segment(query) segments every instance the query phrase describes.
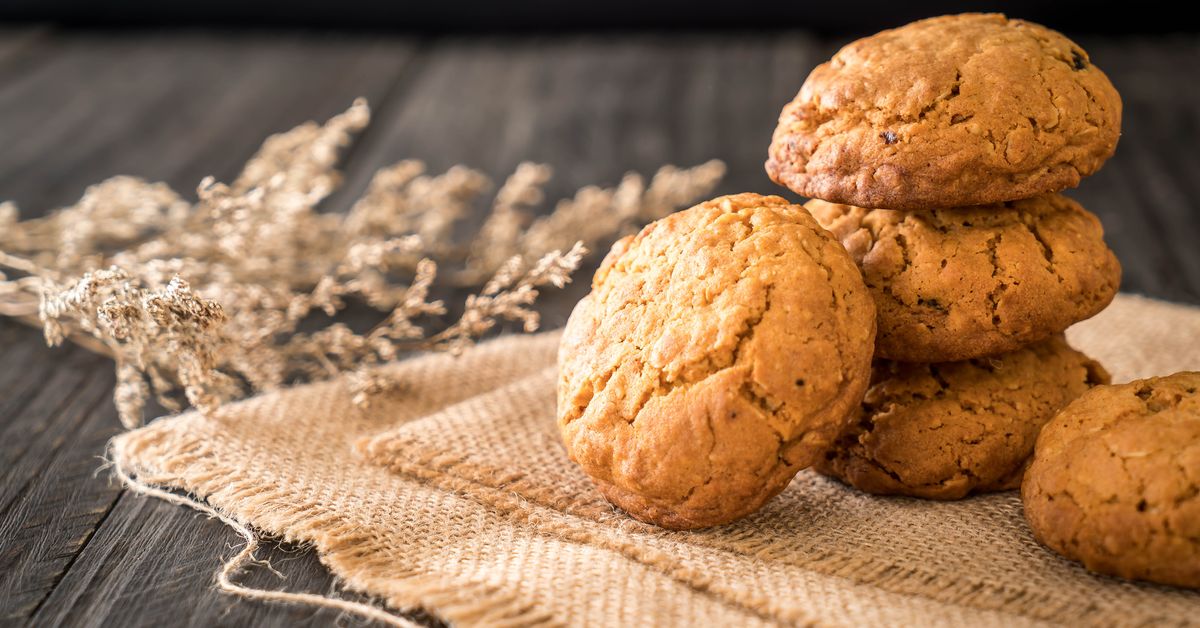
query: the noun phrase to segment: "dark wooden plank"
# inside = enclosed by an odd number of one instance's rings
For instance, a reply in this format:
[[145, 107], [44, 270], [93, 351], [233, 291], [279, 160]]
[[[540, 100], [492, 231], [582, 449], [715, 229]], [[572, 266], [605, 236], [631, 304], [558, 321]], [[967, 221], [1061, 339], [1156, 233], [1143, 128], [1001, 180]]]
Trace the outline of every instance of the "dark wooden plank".
[[269, 133], [282, 131], [309, 119], [323, 119], [348, 107], [356, 95], [382, 102], [393, 80], [402, 73], [411, 56], [412, 43], [371, 38], [254, 34], [223, 35], [188, 33], [175, 35], [149, 34], [136, 36], [76, 35], [56, 39], [53, 47], [40, 53], [43, 61], [20, 77], [0, 85], [0, 161], [0, 192], [32, 215], [75, 201], [86, 186], [120, 173], [168, 182], [182, 193], [190, 194], [202, 177], [211, 174], [227, 180]]
[[45, 359], [45, 343], [36, 334], [12, 321], [5, 319], [0, 325], [7, 333], [8, 337], [1, 356], [6, 367], [0, 370], [0, 421], [7, 422], [36, 392], [34, 385], [39, 381], [44, 381], [45, 375], [55, 367], [53, 361]]
[[[218, 521], [209, 520], [188, 509], [125, 492], [65, 579], [43, 606], [33, 623], [39, 625], [201, 626], [222, 625], [284, 626], [307, 625], [367, 625], [354, 618], [338, 618], [338, 613], [296, 606], [247, 602], [216, 592], [213, 577], [221, 558], [233, 555], [242, 541]], [[238, 579], [249, 586], [326, 593], [332, 590], [332, 581], [311, 550], [275, 546], [259, 554], [288, 577], [283, 581], [262, 567], [249, 568]]]
[[1200, 166], [1195, 147], [1200, 145], [1200, 89], [1185, 75], [1200, 62], [1200, 44], [1189, 38], [1082, 41], [1098, 66], [1103, 68], [1120, 92], [1124, 103], [1123, 134], [1115, 156], [1098, 172], [1069, 193], [1101, 218], [1106, 230], [1106, 238], [1124, 266], [1122, 289], [1182, 302], [1200, 303], [1200, 249], [1194, 244], [1200, 235]]
[[[0, 85], [0, 135], [14, 150], [0, 156], [0, 190], [38, 212], [75, 200], [87, 184], [124, 172], [167, 181], [186, 193], [208, 172], [230, 178], [265, 136], [309, 119], [322, 119], [344, 109], [358, 95], [382, 101], [411, 58], [412, 44], [406, 41], [286, 36], [220, 36], [197, 34], [172, 37], [150, 34], [116, 39], [91, 35], [65, 37], [42, 50], [45, 57], [17, 79]], [[95, 411], [62, 399], [70, 360], [41, 347], [38, 333], [28, 329], [6, 353], [6, 364], [29, 364], [27, 369], [0, 369], [0, 410], [4, 410], [5, 456], [20, 449], [20, 480], [6, 478], [0, 507], [1, 555], [4, 559], [4, 617], [21, 617], [38, 609], [69, 568], [77, 567], [78, 555], [113, 508], [120, 491], [90, 474], [99, 466], [104, 443], [118, 428], [111, 406], [111, 362], [94, 361], [87, 391], [106, 401]], [[217, 605], [207, 618], [216, 621], [229, 601], [209, 587], [216, 564], [216, 554], [206, 550], [183, 560], [204, 561], [187, 572], [200, 580], [186, 594], [170, 596], [176, 609], [183, 598]], [[237, 537], [217, 527], [206, 538], [209, 547], [223, 547]], [[305, 572], [326, 588], [331, 577], [314, 563]], [[53, 446], [30, 437], [34, 425]], [[91, 617], [89, 608], [74, 608], [79, 617]], [[17, 416], [6, 409], [25, 409]]]
[[38, 395], [23, 411], [10, 418], [3, 431], [3, 471], [0, 497], [0, 597], [6, 600], [0, 620], [28, 619], [46, 599], [113, 504], [118, 489], [95, 477], [106, 441], [119, 430], [111, 400], [113, 381], [111, 369], [104, 359], [75, 348], [56, 362], [60, 367], [50, 379], [37, 383]]
[[51, 456], [67, 442], [67, 436], [72, 436], [81, 416], [110, 390], [112, 382], [96, 382], [95, 376], [108, 373], [109, 365], [102, 358], [77, 347], [71, 347], [53, 361], [54, 368], [38, 377], [23, 379], [19, 385], [27, 389], [29, 394], [18, 395], [17, 410], [7, 414], [0, 428], [0, 512], [8, 512], [12, 502], [26, 490], [27, 483], [44, 471], [46, 457]]

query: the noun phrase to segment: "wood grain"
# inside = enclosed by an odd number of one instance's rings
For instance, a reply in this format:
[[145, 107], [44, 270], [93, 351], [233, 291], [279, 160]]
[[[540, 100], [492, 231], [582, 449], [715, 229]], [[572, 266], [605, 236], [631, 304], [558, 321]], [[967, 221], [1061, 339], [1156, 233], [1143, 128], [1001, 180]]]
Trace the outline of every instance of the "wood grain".
[[[435, 172], [463, 162], [502, 180], [522, 160], [545, 161], [557, 169], [548, 194], [554, 200], [588, 183], [614, 183], [630, 169], [648, 174], [664, 163], [691, 165], [716, 157], [726, 161], [730, 171], [720, 191], [779, 191], [764, 176], [761, 163], [780, 107], [794, 94], [808, 71], [838, 45], [799, 33], [657, 34], [409, 39], [362, 35], [190, 32], [61, 33], [38, 29], [0, 32], [0, 199], [15, 199], [30, 216], [76, 200], [86, 186], [117, 173], [166, 181], [186, 193], [207, 173], [228, 180], [267, 134], [343, 110], [356, 95], [370, 98], [376, 122], [346, 155], [346, 187], [327, 202], [330, 211], [345, 209], [377, 168], [403, 158], [422, 158]], [[212, 590], [213, 572], [240, 540], [221, 526], [180, 508], [124, 493], [98, 472], [106, 440], [119, 429], [111, 402], [111, 364], [78, 349], [46, 350], [37, 331], [3, 321], [0, 325], [0, 623], [45, 625], [325, 625], [338, 619], [327, 611], [240, 602]], [[1125, 266], [1124, 289], [1179, 301], [1200, 303], [1200, 117], [1200, 88], [1191, 74], [1200, 63], [1200, 45], [1193, 39], [1082, 41], [1121, 91], [1125, 102], [1124, 134], [1116, 158], [1072, 195], [1103, 218], [1111, 245]], [[334, 582], [309, 549], [272, 545], [264, 554], [287, 578], [253, 567], [241, 579], [253, 585], [320, 592], [331, 591]], [[546, 327], [560, 326], [588, 285], [586, 270], [573, 285], [543, 301]]]

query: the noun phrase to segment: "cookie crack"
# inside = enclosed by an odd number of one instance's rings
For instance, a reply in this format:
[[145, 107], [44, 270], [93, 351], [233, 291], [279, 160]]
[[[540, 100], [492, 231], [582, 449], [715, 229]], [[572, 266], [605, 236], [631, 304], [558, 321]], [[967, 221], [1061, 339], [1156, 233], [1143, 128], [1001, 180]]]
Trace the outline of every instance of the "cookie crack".
[[989, 259], [992, 266], [991, 277], [997, 280], [995, 287], [987, 293], [986, 297], [992, 316], [992, 325], [998, 325], [1002, 322], [998, 311], [1000, 298], [1008, 288], [1008, 284], [1001, 279], [997, 279], [1001, 270], [998, 254], [998, 248], [1002, 238], [1002, 233], [998, 232], [989, 238], [986, 245]]
[[1065, 280], [1055, 263], [1053, 249], [1043, 234], [1034, 217], [1022, 213], [1020, 217], [1020, 222], [1033, 238], [1037, 242], [1046, 265], [1047, 270], [1056, 277], [1059, 283], [1063, 283]]

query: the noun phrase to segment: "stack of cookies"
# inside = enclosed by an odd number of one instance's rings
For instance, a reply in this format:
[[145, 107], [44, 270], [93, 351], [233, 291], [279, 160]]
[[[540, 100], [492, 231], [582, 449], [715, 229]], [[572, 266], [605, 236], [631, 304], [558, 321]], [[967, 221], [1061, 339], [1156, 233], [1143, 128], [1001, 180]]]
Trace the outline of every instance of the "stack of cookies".
[[1112, 385], [1102, 366], [1067, 345], [1064, 329], [1101, 311], [1117, 293], [1121, 267], [1105, 244], [1099, 219], [1059, 192], [1097, 170], [1114, 152], [1119, 135], [1121, 103], [1115, 89], [1078, 46], [1053, 30], [999, 15], [972, 14], [927, 19], [852, 43], [813, 71], [794, 101], [783, 110], [766, 167], [773, 180], [814, 199], [802, 207], [778, 197], [748, 193], [719, 197], [665, 218], [614, 244], [567, 323], [559, 349], [558, 424], [567, 452], [610, 502], [637, 519], [676, 530], [724, 524], [755, 512], [809, 466], [869, 493], [947, 499], [1019, 487], [1032, 533], [1047, 546], [1102, 573], [1200, 588], [1200, 393], [1200, 372]]
[[874, 374], [860, 411], [815, 468], [867, 492], [944, 499], [1018, 487], [1040, 429], [1065, 404], [1108, 377], [1099, 365], [1068, 346], [1061, 334], [1070, 324], [1098, 313], [1119, 289], [1120, 265], [1105, 244], [1099, 219], [1059, 192], [1099, 169], [1115, 150], [1120, 130], [1121, 103], [1115, 88], [1081, 48], [1054, 30], [999, 15], [969, 14], [924, 20], [854, 42], [812, 72], [795, 99], [783, 110], [766, 166], [771, 179], [813, 199], [805, 208], [840, 240], [860, 268], [878, 314]]

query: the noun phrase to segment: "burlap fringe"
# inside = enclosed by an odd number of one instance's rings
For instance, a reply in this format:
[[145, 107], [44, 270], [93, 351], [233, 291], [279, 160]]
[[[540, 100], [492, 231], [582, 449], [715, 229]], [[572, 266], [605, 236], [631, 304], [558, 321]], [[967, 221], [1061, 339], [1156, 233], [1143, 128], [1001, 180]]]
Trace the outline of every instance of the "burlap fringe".
[[[151, 473], [143, 479], [142, 470], [131, 464], [127, 441], [114, 440], [109, 442], [107, 460], [117, 478], [131, 491], [194, 509], [227, 525], [245, 539], [245, 545], [235, 556], [223, 562], [215, 573], [218, 590], [240, 598], [334, 609], [405, 628], [419, 628], [419, 624], [373, 605], [323, 595], [253, 588], [236, 583], [232, 578], [247, 564], [253, 562], [260, 537], [245, 521], [267, 517], [293, 529], [299, 527], [321, 530], [329, 541], [318, 548], [322, 562], [336, 563], [346, 589], [362, 593], [371, 593], [366, 583], [368, 574], [385, 569], [389, 576], [386, 596], [388, 605], [401, 609], [423, 609], [449, 621], [475, 625], [504, 626], [561, 626], [561, 622], [501, 591], [483, 585], [465, 595], [463, 583], [413, 569], [405, 570], [391, 558], [383, 565], [371, 542], [315, 502], [294, 502], [283, 494], [242, 480], [234, 473], [219, 470], [205, 463], [209, 453], [203, 441], [191, 440], [175, 450], [171, 468], [189, 468], [189, 476], [198, 484], [218, 483], [242, 509], [255, 514], [226, 513], [196, 499], [160, 488]], [[196, 467], [204, 467], [203, 473], [196, 473]]]
[[374, 606], [329, 596], [252, 588], [234, 582], [232, 577], [248, 563], [257, 562], [254, 555], [259, 545], [258, 535], [249, 527], [193, 498], [179, 495], [142, 482], [129, 475], [121, 464], [114, 459], [111, 463], [113, 473], [127, 489], [144, 496], [156, 497], [170, 503], [191, 508], [211, 518], [217, 519], [233, 530], [244, 539], [245, 544], [236, 555], [222, 563], [215, 575], [217, 589], [240, 598], [271, 602], [300, 604], [337, 610], [404, 628], [419, 628], [418, 624]]

